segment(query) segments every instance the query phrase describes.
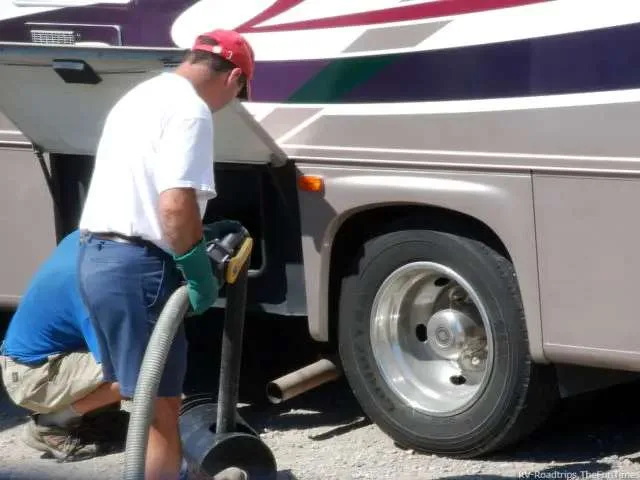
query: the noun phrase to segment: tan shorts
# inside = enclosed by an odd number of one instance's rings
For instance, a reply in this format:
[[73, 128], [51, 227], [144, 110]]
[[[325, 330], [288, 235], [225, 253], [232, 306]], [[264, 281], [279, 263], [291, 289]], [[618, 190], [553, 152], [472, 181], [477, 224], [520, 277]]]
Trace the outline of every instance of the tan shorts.
[[62, 409], [95, 390], [102, 382], [102, 367], [96, 363], [92, 355], [86, 352], [72, 352], [74, 353], [52, 355], [47, 362], [39, 366], [31, 366], [18, 363], [7, 357], [0, 355], [0, 366], [4, 385], [8, 395], [15, 404], [37, 413], [47, 413]]

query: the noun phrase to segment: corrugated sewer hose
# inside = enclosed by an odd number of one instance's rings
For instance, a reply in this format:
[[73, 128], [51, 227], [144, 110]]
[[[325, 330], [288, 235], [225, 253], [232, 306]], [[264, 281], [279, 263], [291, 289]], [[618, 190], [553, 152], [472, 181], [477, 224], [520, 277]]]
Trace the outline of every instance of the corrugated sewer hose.
[[[239, 377], [242, 334], [242, 326], [244, 322], [244, 307], [249, 260], [253, 243], [244, 227], [242, 231], [226, 235], [221, 241], [208, 243], [207, 252], [218, 268], [223, 269], [223, 275], [229, 289], [228, 296], [232, 305], [227, 305], [227, 314], [223, 338], [217, 426], [217, 433], [226, 433], [234, 430], [237, 399], [237, 390]], [[152, 333], [143, 359], [135, 392], [126, 441], [125, 461], [123, 479], [128, 480], [144, 480], [146, 452], [150, 426], [153, 419], [155, 399], [169, 351], [178, 329], [189, 309], [188, 288], [184, 285], [176, 289], [166, 302]]]

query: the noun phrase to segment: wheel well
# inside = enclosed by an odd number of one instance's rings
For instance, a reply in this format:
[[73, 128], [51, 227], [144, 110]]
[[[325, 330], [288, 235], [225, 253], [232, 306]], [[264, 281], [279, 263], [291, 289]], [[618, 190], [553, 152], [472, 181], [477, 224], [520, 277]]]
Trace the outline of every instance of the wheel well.
[[485, 224], [474, 217], [444, 208], [419, 205], [379, 206], [354, 214], [342, 224], [334, 238], [330, 262], [329, 295], [328, 311], [330, 342], [335, 345], [337, 341], [337, 329], [341, 279], [352, 265], [360, 247], [368, 240], [382, 234], [402, 229], [430, 229], [460, 235], [480, 241], [511, 260], [507, 249], [495, 232]]

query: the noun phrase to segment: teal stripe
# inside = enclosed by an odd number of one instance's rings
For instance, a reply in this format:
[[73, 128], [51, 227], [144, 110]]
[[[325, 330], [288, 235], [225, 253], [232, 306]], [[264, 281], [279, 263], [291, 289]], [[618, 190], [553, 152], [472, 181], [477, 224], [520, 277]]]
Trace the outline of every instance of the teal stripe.
[[335, 60], [291, 95], [287, 101], [293, 103], [328, 103], [337, 102], [354, 88], [360, 84], [370, 79], [393, 61], [398, 59], [397, 55], [377, 56], [350, 58]]

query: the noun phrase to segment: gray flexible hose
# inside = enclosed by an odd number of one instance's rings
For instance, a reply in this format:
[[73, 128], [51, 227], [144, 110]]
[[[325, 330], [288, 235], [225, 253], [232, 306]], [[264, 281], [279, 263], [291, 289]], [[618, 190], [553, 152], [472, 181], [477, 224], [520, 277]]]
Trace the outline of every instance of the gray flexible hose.
[[123, 478], [127, 480], [144, 480], [146, 452], [149, 430], [153, 417], [155, 399], [170, 347], [189, 306], [187, 286], [182, 285], [168, 299], [160, 315], [150, 338], [143, 360], [136, 387], [132, 411], [130, 417], [126, 443], [124, 474]]

